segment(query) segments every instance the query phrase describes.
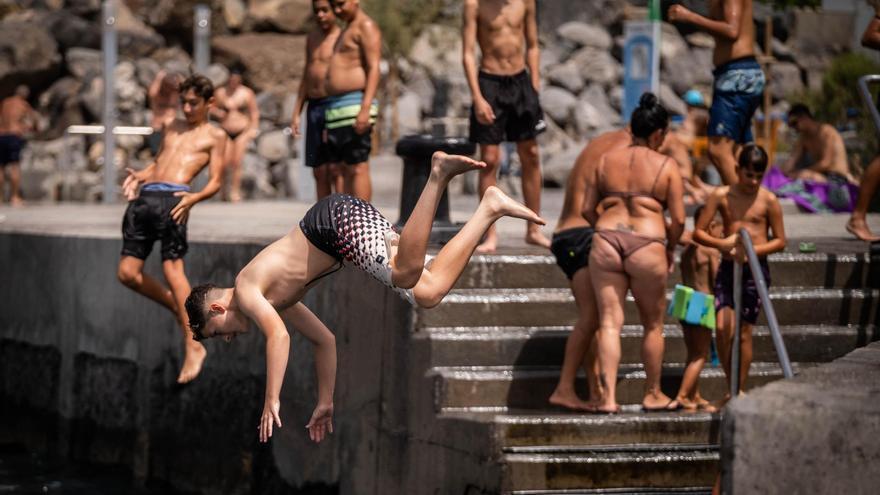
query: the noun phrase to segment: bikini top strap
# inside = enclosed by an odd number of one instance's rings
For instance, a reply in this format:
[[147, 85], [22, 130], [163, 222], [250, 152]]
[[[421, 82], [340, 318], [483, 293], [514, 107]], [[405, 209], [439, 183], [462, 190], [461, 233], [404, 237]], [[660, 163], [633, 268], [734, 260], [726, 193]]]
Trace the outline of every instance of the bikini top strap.
[[656, 199], [655, 192], [656, 186], [663, 171], [670, 157], [667, 156], [662, 163], [660, 168], [656, 176], [650, 192], [650, 195]]

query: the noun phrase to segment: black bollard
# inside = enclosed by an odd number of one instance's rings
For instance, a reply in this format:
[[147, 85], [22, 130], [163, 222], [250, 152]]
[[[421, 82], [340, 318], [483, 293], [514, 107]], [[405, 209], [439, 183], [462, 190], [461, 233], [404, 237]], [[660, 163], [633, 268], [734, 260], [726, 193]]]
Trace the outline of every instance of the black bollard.
[[[436, 151], [443, 151], [450, 154], [473, 155], [476, 148], [475, 144], [464, 138], [442, 137], [436, 137], [428, 135], [410, 135], [402, 138], [397, 142], [396, 149], [397, 155], [403, 158], [404, 164], [400, 204], [400, 216], [397, 222], [397, 227], [401, 229], [409, 218], [430, 175], [431, 163], [431, 156]], [[432, 229], [430, 243], [446, 243], [462, 227], [450, 221], [448, 194], [445, 190], [439, 203]]]

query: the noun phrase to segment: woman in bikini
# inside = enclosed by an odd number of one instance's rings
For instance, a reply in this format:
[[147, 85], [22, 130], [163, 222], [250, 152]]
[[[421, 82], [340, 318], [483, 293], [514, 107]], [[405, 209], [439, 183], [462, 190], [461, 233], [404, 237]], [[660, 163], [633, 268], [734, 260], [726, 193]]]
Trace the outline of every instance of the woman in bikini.
[[258, 134], [259, 126], [259, 110], [257, 106], [255, 92], [242, 84], [242, 72], [238, 69], [232, 69], [227, 83], [215, 91], [216, 108], [215, 112], [220, 120], [220, 124], [230, 138], [230, 145], [226, 147], [226, 156], [225, 160], [230, 179], [228, 197], [224, 187], [223, 198], [235, 202], [241, 201], [241, 170], [244, 154], [251, 140]]
[[[632, 291], [644, 329], [642, 353], [646, 375], [645, 392], [642, 407], [649, 411], [678, 409], [678, 404], [660, 391], [660, 379], [664, 345], [662, 330], [667, 276], [673, 265], [674, 249], [683, 230], [685, 217], [682, 181], [677, 167], [669, 158], [656, 151], [664, 141], [669, 117], [655, 95], [646, 92], [631, 118], [632, 146], [603, 154], [587, 187], [583, 215], [596, 229], [589, 263], [592, 283], [597, 297], [599, 312], [598, 350], [602, 381], [606, 392], [598, 408], [599, 412], [613, 413], [619, 411], [615, 393], [620, 355], [620, 333], [624, 320], [624, 307], [627, 290]], [[665, 219], [664, 210], [668, 210], [671, 218]]]

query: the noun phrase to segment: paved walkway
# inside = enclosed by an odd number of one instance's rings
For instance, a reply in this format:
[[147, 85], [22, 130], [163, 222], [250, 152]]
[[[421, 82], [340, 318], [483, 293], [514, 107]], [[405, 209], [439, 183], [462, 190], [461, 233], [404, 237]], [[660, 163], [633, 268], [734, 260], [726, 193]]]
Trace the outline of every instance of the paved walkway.
[[[281, 236], [296, 224], [311, 204], [297, 200], [253, 201], [233, 205], [212, 200], [195, 206], [191, 213], [189, 225], [190, 240], [208, 242], [248, 242], [267, 243]], [[126, 204], [111, 205], [71, 203], [50, 203], [46, 204], [31, 204], [23, 208], [14, 208], [4, 205], [0, 206], [0, 232], [13, 232], [110, 238], [120, 238], [122, 215]], [[789, 251], [796, 251], [798, 242], [804, 240], [815, 241], [820, 252], [851, 253], [864, 252], [868, 245], [853, 238], [844, 228], [848, 214], [814, 215], [796, 213], [792, 205], [787, 205], [785, 218], [786, 232], [790, 240]], [[393, 222], [399, 218], [399, 197], [401, 170], [400, 160], [395, 157], [380, 157], [373, 161], [374, 204]], [[547, 252], [528, 247], [523, 241], [525, 226], [522, 220], [506, 218], [498, 222], [501, 252]], [[452, 221], [464, 222], [468, 219], [478, 204], [477, 196], [461, 193], [462, 183], [453, 183], [450, 197]], [[545, 189], [543, 196], [542, 214], [549, 224], [544, 232], [549, 236], [561, 209], [564, 194], [562, 189]], [[871, 214], [868, 222], [873, 231], [880, 232], [880, 214]], [[511, 191], [517, 196], [520, 191]]]

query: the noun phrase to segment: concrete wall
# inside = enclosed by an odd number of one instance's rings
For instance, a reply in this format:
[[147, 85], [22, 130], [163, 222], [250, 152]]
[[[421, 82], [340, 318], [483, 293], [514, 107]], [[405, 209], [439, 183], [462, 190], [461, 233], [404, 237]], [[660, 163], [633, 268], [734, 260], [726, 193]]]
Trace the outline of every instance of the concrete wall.
[[725, 493], [734, 494], [840, 493], [857, 494], [877, 493], [880, 482], [880, 409], [880, 342], [875, 342], [831, 363], [806, 370], [794, 379], [775, 382], [731, 403], [723, 420], [722, 431], [722, 481]]
[[[310, 344], [293, 331], [290, 360], [283, 390], [281, 414], [284, 424], [267, 447], [257, 444], [257, 426], [264, 394], [265, 368], [263, 337], [255, 331], [228, 344], [220, 341], [207, 342], [209, 356], [198, 380], [183, 387], [174, 383], [183, 357], [179, 332], [169, 312], [118, 284], [115, 276], [120, 240], [13, 234], [0, 234], [0, 416], [0, 435], [4, 441], [17, 441], [84, 461], [127, 465], [138, 478], [169, 484], [177, 489], [216, 493], [287, 493], [292, 488], [310, 487], [309, 493], [371, 493], [379, 484], [377, 477], [384, 458], [400, 464], [399, 452], [386, 446], [389, 430], [407, 438], [407, 408], [396, 404], [406, 399], [410, 374], [407, 350], [414, 312], [410, 306], [364, 274], [348, 268], [327, 279], [308, 294], [304, 301], [337, 335], [339, 364], [335, 401], [335, 434], [319, 446], [310, 444], [304, 427], [314, 406], [315, 378]], [[192, 244], [186, 268], [192, 284], [208, 281], [229, 285], [237, 272], [262, 246], [254, 244]], [[155, 256], [147, 264], [147, 273], [162, 273]]]

